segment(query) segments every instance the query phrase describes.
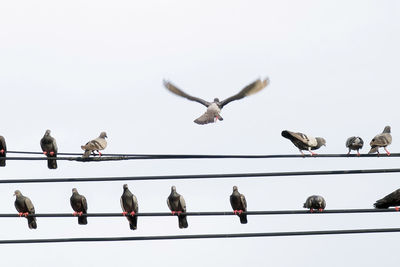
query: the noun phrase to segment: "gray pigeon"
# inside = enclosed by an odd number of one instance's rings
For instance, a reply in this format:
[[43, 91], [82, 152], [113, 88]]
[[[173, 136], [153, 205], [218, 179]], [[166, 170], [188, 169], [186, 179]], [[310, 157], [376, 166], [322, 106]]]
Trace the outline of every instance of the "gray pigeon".
[[392, 206], [396, 207], [396, 211], [400, 209], [396, 206], [400, 206], [400, 189], [398, 189], [381, 199], [376, 201], [376, 202], [374, 205], [375, 208], [380, 209], [386, 209]]
[[357, 151], [357, 155], [360, 156], [359, 150], [362, 149], [364, 143], [361, 137], [351, 136], [353, 137], [349, 137], [346, 142], [346, 146], [349, 150], [347, 154], [349, 155], [352, 149]]
[[188, 227], [187, 216], [185, 215], [180, 214], [182, 213], [186, 213], [186, 204], [184, 199], [181, 195], [176, 192], [176, 188], [177, 187], [173, 186], [171, 188], [171, 192], [167, 199], [167, 204], [173, 215], [177, 214], [179, 223], [179, 228], [186, 228]]
[[237, 186], [233, 186], [233, 192], [230, 196], [230, 201], [232, 208], [234, 211], [234, 213], [238, 215], [242, 224], [246, 224], [247, 222], [247, 215], [241, 213], [247, 211], [247, 203], [244, 195], [239, 193], [238, 190]]
[[131, 192], [128, 188], [128, 184], [124, 184], [123, 187], [123, 193], [120, 199], [120, 202], [123, 213], [125, 215], [129, 222], [130, 228], [132, 230], [136, 230], [137, 228], [137, 215], [135, 215], [138, 211], [138, 202], [136, 196], [133, 194]]
[[306, 201], [303, 206], [305, 208], [310, 209], [311, 212], [313, 212], [315, 208], [316, 209], [322, 212], [325, 208], [326, 206], [326, 202], [322, 196], [317, 195], [313, 195], [309, 197], [308, 197]]
[[267, 78], [263, 80], [259, 79], [253, 82], [245, 87], [238, 93], [222, 101], [215, 97], [213, 102], [209, 102], [197, 97], [192, 96], [187, 94], [170, 82], [165, 80], [163, 82], [165, 87], [171, 92], [177, 95], [199, 103], [207, 107], [207, 111], [193, 122], [200, 124], [205, 124], [212, 123], [218, 120], [224, 120], [220, 115], [221, 109], [230, 102], [241, 99], [245, 97], [258, 92], [265, 88], [269, 83], [269, 79]]
[[317, 154], [311, 151], [314, 150], [318, 149], [322, 146], [326, 146], [326, 142], [324, 138], [320, 137], [315, 138], [309, 135], [306, 135], [302, 133], [296, 132], [292, 132], [287, 130], [283, 130], [281, 134], [283, 137], [289, 139], [299, 150], [304, 157], [304, 152], [303, 154], [302, 150], [307, 150], [312, 154], [310, 155], [315, 155]]
[[383, 147], [389, 157], [390, 153], [386, 147], [391, 144], [392, 140], [391, 132], [391, 128], [390, 126], [386, 126], [381, 134], [376, 135], [371, 141], [370, 144], [371, 148], [368, 154], [371, 154], [377, 152], [379, 156], [379, 148], [382, 147]]
[[95, 139], [88, 142], [84, 145], [80, 147], [82, 148], [80, 149], [85, 150], [83, 156], [85, 158], [89, 157], [92, 152], [95, 155], [94, 151], [97, 151], [101, 157], [101, 152], [98, 151], [100, 150], [104, 150], [107, 146], [107, 142], [105, 138], [107, 138], [107, 136], [106, 132], [101, 132], [100, 136]]
[[55, 138], [51, 137], [50, 135], [51, 131], [47, 129], [43, 137], [40, 141], [40, 145], [43, 152], [49, 158], [48, 161], [48, 168], [51, 169], [57, 169], [57, 160], [51, 158], [56, 158], [57, 156], [58, 149]]
[[19, 213], [20, 216], [25, 215], [23, 216], [27, 217], [29, 230], [30, 229], [35, 229], [37, 228], [36, 217], [32, 216], [28, 216], [28, 215], [33, 214], [35, 214], [35, 209], [31, 201], [28, 197], [22, 195], [22, 194], [19, 190], [15, 190], [14, 195], [15, 197], [16, 195], [16, 199], [14, 203], [15, 207]]
[[82, 225], [86, 225], [88, 222], [87, 223], [87, 218], [88, 217], [83, 214], [87, 214], [87, 210], [88, 208], [86, 198], [82, 195], [79, 194], [76, 188], [72, 188], [72, 195], [70, 199], [70, 204], [74, 211], [74, 216], [79, 216], [78, 219], [78, 224]]
[[5, 160], [6, 156], [7, 150], [5, 139], [3, 136], [0, 136], [0, 167], [2, 167], [6, 166], [6, 158]]

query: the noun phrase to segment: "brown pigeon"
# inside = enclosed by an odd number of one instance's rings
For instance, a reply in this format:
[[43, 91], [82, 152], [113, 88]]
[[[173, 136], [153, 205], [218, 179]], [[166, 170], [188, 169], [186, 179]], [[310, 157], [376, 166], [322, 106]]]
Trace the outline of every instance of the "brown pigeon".
[[136, 196], [133, 194], [131, 192], [128, 188], [128, 184], [124, 184], [123, 187], [123, 193], [120, 199], [120, 202], [123, 213], [127, 218], [129, 222], [130, 228], [132, 230], [136, 230], [137, 228], [137, 215], [135, 215], [138, 211], [138, 202]]
[[88, 222], [87, 223], [87, 218], [88, 217], [83, 214], [87, 214], [87, 210], [88, 208], [86, 198], [82, 195], [79, 194], [76, 188], [72, 188], [72, 195], [70, 199], [70, 204], [74, 211], [74, 216], [79, 216], [78, 219], [78, 224], [82, 225], [86, 225]]
[[181, 195], [176, 192], [176, 188], [177, 187], [173, 186], [171, 188], [171, 192], [167, 199], [167, 204], [172, 213], [173, 214], [178, 216], [179, 226], [179, 228], [186, 228], [188, 227], [187, 216], [185, 215], [180, 214], [182, 213], [186, 213], [186, 204], [184, 199]]
[[386, 126], [381, 134], [376, 135], [371, 141], [370, 144], [371, 148], [368, 154], [371, 154], [377, 152], [379, 156], [379, 148], [382, 147], [383, 147], [389, 157], [390, 153], [386, 147], [391, 144], [392, 140], [391, 132], [391, 128], [390, 126]]
[[16, 199], [14, 203], [15, 207], [19, 213], [20, 216], [25, 215], [23, 216], [27, 217], [29, 230], [30, 229], [35, 229], [37, 228], [36, 217], [32, 216], [28, 216], [28, 215], [35, 214], [35, 209], [32, 202], [31, 201], [28, 197], [22, 195], [22, 194], [19, 190], [15, 190], [14, 195], [15, 197], [16, 195]]
[[107, 146], [107, 141], [104, 139], [108, 137], [107, 136], [106, 132], [101, 132], [100, 136], [88, 142], [84, 145], [81, 146], [81, 149], [85, 151], [83, 155], [84, 159], [85, 158], [89, 157], [92, 152], [95, 155], [94, 151], [97, 151], [101, 157], [101, 152], [98, 151], [100, 150], [104, 150]]
[[234, 213], [238, 215], [242, 224], [246, 224], [247, 222], [247, 215], [241, 213], [247, 211], [247, 204], [246, 199], [244, 195], [239, 193], [238, 190], [237, 186], [233, 186], [233, 192], [230, 197], [230, 201], [232, 208], [234, 211]]
[[326, 142], [324, 138], [320, 137], [315, 138], [309, 135], [306, 135], [302, 133], [298, 132], [292, 132], [287, 130], [283, 130], [281, 134], [283, 137], [289, 139], [299, 150], [304, 157], [304, 152], [303, 154], [302, 150], [307, 150], [312, 154], [310, 155], [315, 155], [317, 154], [311, 151], [314, 150], [318, 149], [322, 146], [326, 146]]

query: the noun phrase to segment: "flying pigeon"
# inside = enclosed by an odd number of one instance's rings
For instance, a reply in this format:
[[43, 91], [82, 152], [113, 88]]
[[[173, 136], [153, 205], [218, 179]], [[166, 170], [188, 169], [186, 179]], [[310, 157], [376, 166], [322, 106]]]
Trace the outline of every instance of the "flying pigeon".
[[357, 155], [360, 156], [359, 150], [362, 149], [364, 143], [361, 137], [351, 136], [353, 137], [349, 137], [346, 142], [346, 146], [349, 150], [347, 154], [349, 155], [352, 149], [357, 151]]
[[383, 147], [389, 157], [390, 153], [387, 149], [386, 146], [390, 145], [392, 141], [391, 131], [391, 127], [390, 126], [386, 126], [381, 134], [376, 135], [370, 142], [371, 150], [367, 153], [370, 154], [377, 152], [379, 156], [379, 148], [382, 147]]
[[194, 97], [188, 94], [187, 94], [170, 82], [165, 80], [163, 82], [165, 87], [171, 92], [177, 95], [199, 103], [207, 107], [207, 111], [193, 122], [203, 125], [204, 124], [212, 123], [218, 120], [223, 120], [220, 114], [222, 108], [229, 103], [233, 101], [238, 100], [250, 95], [258, 92], [265, 88], [269, 83], [269, 79], [267, 78], [263, 80], [259, 79], [253, 82], [245, 87], [238, 93], [222, 101], [215, 97], [213, 102], [209, 102], [197, 97]]
[[23, 216], [27, 217], [29, 230], [30, 229], [35, 229], [37, 228], [36, 217], [32, 216], [27, 216], [30, 214], [35, 214], [35, 209], [31, 201], [28, 197], [22, 195], [22, 194], [19, 190], [15, 190], [14, 195], [15, 197], [16, 195], [16, 199], [14, 203], [15, 207], [19, 213], [19, 216]]
[[177, 187], [173, 186], [171, 188], [171, 192], [167, 199], [167, 204], [173, 215], [177, 214], [179, 222], [179, 228], [186, 228], [188, 227], [187, 216], [185, 215], [180, 214], [182, 213], [186, 213], [186, 204], [184, 199], [181, 195], [176, 192], [176, 188]]
[[289, 139], [299, 150], [304, 157], [304, 152], [303, 154], [302, 150], [307, 150], [312, 154], [310, 155], [315, 155], [317, 154], [311, 151], [311, 150], [315, 150], [320, 148], [322, 146], [326, 146], [326, 142], [324, 138], [320, 137], [315, 138], [309, 135], [306, 135], [302, 133], [296, 132], [292, 132], [287, 130], [283, 130], [281, 134], [283, 137]]
[[89, 157], [92, 152], [94, 156], [95, 155], [94, 151], [97, 151], [101, 157], [101, 152], [98, 151], [100, 150], [104, 150], [107, 146], [107, 141], [104, 139], [108, 137], [107, 136], [106, 132], [101, 132], [100, 136], [95, 139], [88, 142], [84, 145], [80, 147], [82, 148], [80, 149], [85, 150], [83, 156], [85, 158]]
[[[40, 145], [43, 152], [48, 158], [56, 158], [57, 156], [58, 149], [55, 138], [51, 137], [50, 135], [51, 131], [47, 129], [43, 137], [40, 141]], [[55, 159], [48, 159], [48, 168], [51, 169], [57, 169], [57, 160]]]
[[83, 214], [87, 214], [87, 210], [88, 208], [86, 198], [82, 195], [79, 194], [76, 188], [72, 188], [72, 195], [70, 199], [70, 204], [74, 211], [73, 215], [75, 216], [79, 216], [78, 219], [78, 224], [82, 225], [86, 225], [88, 222], [87, 223], [87, 218], [88, 217]]
[[233, 186], [233, 192], [230, 197], [230, 201], [233, 211], [234, 209], [234, 214], [236, 214], [239, 216], [241, 224], [246, 224], [247, 222], [247, 215], [241, 213], [247, 211], [247, 203], [244, 195], [239, 193], [238, 190], [237, 186]]
[[321, 196], [315, 195], [311, 195], [313, 196], [308, 197], [306, 201], [303, 206], [305, 208], [311, 209], [310, 210], [310, 212], [313, 212], [314, 209], [317, 209], [322, 212], [325, 208], [326, 207], [326, 203], [323, 197]]
[[132, 194], [130, 190], [128, 189], [128, 185], [124, 183], [123, 188], [123, 193], [120, 199], [120, 202], [123, 213], [125, 215], [129, 222], [130, 228], [132, 230], [136, 230], [137, 228], [137, 215], [135, 215], [138, 211], [138, 202], [136, 196]]
[[5, 139], [3, 136], [0, 136], [0, 167], [2, 167], [6, 166], [6, 155], [7, 151]]
[[400, 189], [398, 189], [381, 199], [376, 201], [376, 203], [374, 203], [374, 207], [378, 209], [385, 209], [391, 207], [389, 206], [393, 206], [397, 209], [395, 210], [399, 210], [398, 206], [400, 205]]

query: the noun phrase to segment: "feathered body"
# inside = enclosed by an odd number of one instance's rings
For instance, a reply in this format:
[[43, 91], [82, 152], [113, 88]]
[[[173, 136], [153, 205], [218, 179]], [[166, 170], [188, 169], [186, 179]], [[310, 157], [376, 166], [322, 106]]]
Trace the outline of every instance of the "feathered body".
[[176, 190], [175, 186], [171, 186], [171, 192], [167, 199], [167, 204], [169, 208], [173, 213], [177, 212], [178, 214], [178, 218], [179, 228], [186, 228], [188, 227], [187, 216], [179, 213], [185, 213], [186, 211], [186, 204], [184, 199], [183, 196], [176, 192]]
[[[237, 186], [233, 186], [233, 191], [230, 197], [230, 201], [232, 208], [239, 217], [242, 224], [246, 224], [247, 222], [247, 215], [241, 213], [242, 211], [245, 212], [247, 211], [247, 204], [246, 199], [244, 195], [239, 193]], [[239, 211], [239, 213], [236, 212]]]
[[124, 190], [122, 195], [120, 199], [121, 209], [122, 207], [123, 212], [126, 212], [126, 216], [128, 221], [129, 221], [130, 229], [132, 230], [136, 230], [137, 228], [137, 215], [133, 215], [130, 213], [136, 214], [138, 211], [138, 202], [136, 197], [134, 194], [133, 195], [129, 189], [127, 184], [124, 184], [123, 189]]
[[44, 135], [40, 141], [40, 145], [43, 152], [49, 159], [48, 158], [47, 164], [49, 169], [57, 169], [57, 160], [55, 159], [57, 156], [58, 149], [55, 138], [54, 138], [50, 135], [51, 131], [47, 129]]

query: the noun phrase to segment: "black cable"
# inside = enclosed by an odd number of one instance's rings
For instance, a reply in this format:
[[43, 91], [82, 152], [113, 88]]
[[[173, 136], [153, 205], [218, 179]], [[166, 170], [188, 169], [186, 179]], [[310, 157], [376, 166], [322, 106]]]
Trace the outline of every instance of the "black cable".
[[[336, 209], [320, 211], [316, 210], [312, 212], [309, 210], [286, 210], [264, 211], [251, 211], [243, 212], [243, 214], [252, 215], [280, 215], [313, 214], [342, 214], [365, 213], [377, 213], [398, 212], [395, 208], [391, 209]], [[180, 213], [189, 216], [236, 216], [232, 211], [225, 211], [221, 212], [192, 212]], [[39, 214], [35, 214], [27, 215], [29, 217], [33, 216], [38, 217], [76, 217], [71, 213], [43, 213]], [[90, 213], [84, 215], [90, 217], [121, 217], [126, 216], [120, 212], [118, 213]], [[146, 212], [144, 213], [138, 213], [135, 215], [144, 217], [167, 216], [175, 216], [170, 212]], [[15, 213], [9, 214], [0, 214], [0, 218], [15, 217], [19, 217], [19, 215]]]
[[0, 240], [0, 244], [16, 244], [39, 243], [55, 243], [78, 242], [101, 242], [124, 241], [137, 241], [160, 240], [172, 240], [195, 239], [239, 238], [254, 237], [272, 237], [295, 236], [327, 235], [348, 234], [378, 233], [387, 233], [400, 232], [400, 228], [379, 228], [377, 229], [361, 229], [339, 230], [306, 231], [286, 232], [252, 233], [223, 234], [210, 234], [188, 235], [151, 236], [141, 236], [119, 237], [95, 237], [73, 238], [45, 239], [31, 239], [9, 240]]
[[64, 178], [39, 178], [17, 179], [1, 179], [0, 184], [13, 183], [47, 183], [70, 182], [88, 182], [121, 181], [127, 181], [150, 180], [174, 180], [197, 179], [211, 179], [234, 178], [244, 178], [267, 177], [301, 176], [331, 175], [358, 174], [392, 173], [396, 173], [400, 172], [400, 168], [395, 168], [393, 169], [372, 169], [350, 170], [341, 170], [319, 171], [306, 171], [284, 172], [251, 173], [242, 173], [220, 174], [176, 175], [146, 176], [115, 177], [108, 177]]

